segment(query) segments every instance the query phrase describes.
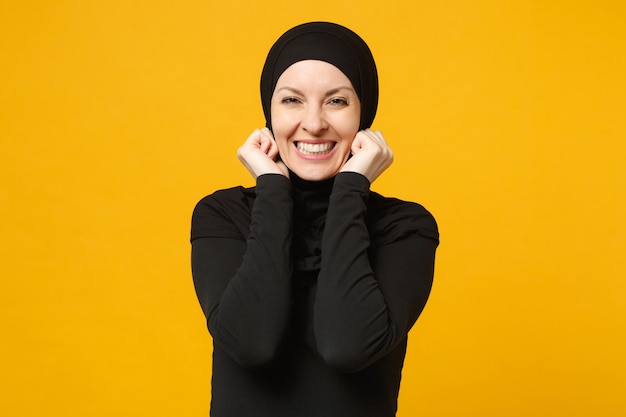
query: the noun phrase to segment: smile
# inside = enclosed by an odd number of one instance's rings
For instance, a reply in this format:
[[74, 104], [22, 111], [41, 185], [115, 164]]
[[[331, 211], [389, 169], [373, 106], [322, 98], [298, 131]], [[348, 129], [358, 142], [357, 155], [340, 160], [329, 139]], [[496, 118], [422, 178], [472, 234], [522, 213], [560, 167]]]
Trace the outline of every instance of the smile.
[[313, 156], [318, 155], [323, 155], [331, 152], [334, 147], [336, 143], [335, 142], [317, 143], [295, 142], [296, 147], [301, 154]]

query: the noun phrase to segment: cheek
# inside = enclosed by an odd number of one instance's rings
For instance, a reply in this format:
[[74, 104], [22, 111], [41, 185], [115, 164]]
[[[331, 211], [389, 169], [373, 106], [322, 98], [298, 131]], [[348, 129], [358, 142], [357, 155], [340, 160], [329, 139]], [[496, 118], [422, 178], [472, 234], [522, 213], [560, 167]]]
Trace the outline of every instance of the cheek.
[[355, 137], [359, 130], [360, 122], [360, 107], [354, 107], [346, 114], [342, 114], [343, 117], [337, 120], [336, 126], [341, 130], [341, 134], [342, 138], [351, 140]]
[[345, 123], [340, 126], [340, 135], [344, 141], [348, 142], [351, 144], [357, 134], [359, 130], [359, 122], [355, 123], [351, 121], [352, 122]]
[[347, 159], [351, 153], [352, 146], [353, 140], [345, 140], [342, 145], [343, 152], [342, 153], [342, 159]]
[[291, 130], [287, 124], [286, 125], [279, 115], [276, 119], [272, 118], [272, 132], [280, 155], [284, 157], [288, 154], [289, 148], [289, 144], [288, 139], [291, 135]]
[[282, 151], [286, 148], [287, 144], [288, 137], [290, 136], [290, 131], [287, 125], [284, 124], [280, 118], [272, 119], [272, 132], [277, 145], [278, 145], [280, 151]]
[[293, 122], [290, 123], [289, 113], [272, 108], [271, 114], [272, 128], [275, 135], [288, 135], [292, 128]]
[[288, 148], [289, 146], [287, 140], [281, 137], [280, 137], [276, 139], [276, 143], [278, 148], [278, 153], [283, 157], [285, 157], [288, 153]]

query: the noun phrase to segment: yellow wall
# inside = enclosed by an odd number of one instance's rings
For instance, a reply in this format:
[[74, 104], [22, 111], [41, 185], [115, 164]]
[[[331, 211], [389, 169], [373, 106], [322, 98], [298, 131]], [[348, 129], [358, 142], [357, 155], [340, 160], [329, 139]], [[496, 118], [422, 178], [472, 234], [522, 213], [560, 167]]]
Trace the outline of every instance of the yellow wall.
[[0, 408], [5, 416], [206, 416], [210, 385], [210, 340], [190, 280], [188, 233], [191, 211], [197, 200], [217, 188], [253, 182], [235, 158], [236, 148], [263, 120], [258, 97], [258, 77], [268, 47], [287, 28], [308, 20], [335, 20], [357, 30], [370, 44], [379, 64], [382, 93], [376, 128], [382, 129], [396, 153], [396, 164], [373, 185], [378, 192], [424, 203], [439, 220], [442, 238], [432, 299], [411, 335], [398, 416], [621, 416], [626, 414], [626, 263], [625, 259], [626, 103], [626, 7], [624, 1], [464, 0], [319, 2], [267, 1], [0, 1], [0, 256], [2, 341], [0, 345]]

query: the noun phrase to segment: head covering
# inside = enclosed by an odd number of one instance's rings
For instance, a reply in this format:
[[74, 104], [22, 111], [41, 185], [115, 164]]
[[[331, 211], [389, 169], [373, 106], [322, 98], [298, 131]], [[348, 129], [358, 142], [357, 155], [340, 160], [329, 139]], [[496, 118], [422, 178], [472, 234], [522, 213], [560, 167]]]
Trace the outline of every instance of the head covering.
[[320, 60], [332, 64], [344, 73], [351, 82], [359, 98], [361, 106], [360, 129], [370, 128], [376, 113], [378, 101], [378, 79], [376, 66], [371, 52], [364, 40], [351, 30], [338, 24], [326, 22], [311, 22], [294, 27], [283, 34], [272, 47], [267, 57], [261, 76], [261, 99], [267, 127], [271, 129], [271, 99], [279, 77], [288, 67], [297, 62], [305, 60]]

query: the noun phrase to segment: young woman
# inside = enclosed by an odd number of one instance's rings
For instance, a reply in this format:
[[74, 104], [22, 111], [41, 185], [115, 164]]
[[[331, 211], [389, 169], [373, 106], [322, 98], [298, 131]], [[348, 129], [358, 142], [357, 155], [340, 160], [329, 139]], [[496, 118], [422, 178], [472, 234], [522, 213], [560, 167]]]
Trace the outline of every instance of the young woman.
[[434, 218], [419, 204], [384, 197], [370, 190], [370, 184], [392, 163], [393, 155], [381, 132], [371, 130], [378, 103], [378, 82], [376, 66], [368, 46], [358, 35], [343, 26], [324, 22], [302, 24], [286, 32], [271, 48], [261, 75], [261, 98], [267, 126], [253, 132], [239, 149], [238, 157], [256, 179], [256, 188], [237, 187], [216, 192], [197, 203], [192, 220], [192, 261], [194, 284], [214, 342], [211, 413], [212, 417], [382, 417], [395, 416], [408, 332], [423, 309], [431, 289], [438, 232]]

